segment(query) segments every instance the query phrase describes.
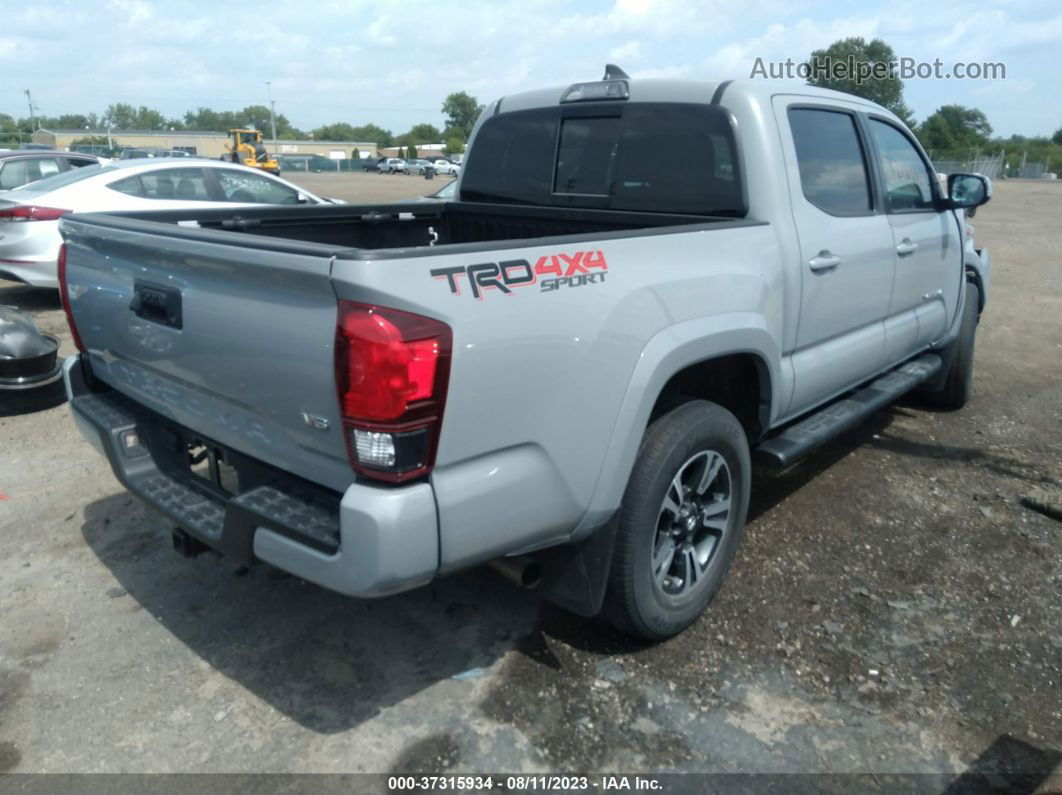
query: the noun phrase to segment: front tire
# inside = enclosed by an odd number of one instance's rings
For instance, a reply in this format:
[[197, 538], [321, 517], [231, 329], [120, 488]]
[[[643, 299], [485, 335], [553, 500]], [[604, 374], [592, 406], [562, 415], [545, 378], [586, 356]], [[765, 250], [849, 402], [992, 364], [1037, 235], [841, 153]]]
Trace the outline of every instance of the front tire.
[[751, 474], [749, 447], [744, 430], [733, 414], [716, 404], [699, 400], [685, 403], [654, 421], [645, 434], [618, 514], [614, 551], [603, 615], [621, 631], [650, 640], [661, 640], [676, 635], [694, 622], [715, 596], [733, 560], [747, 515]]

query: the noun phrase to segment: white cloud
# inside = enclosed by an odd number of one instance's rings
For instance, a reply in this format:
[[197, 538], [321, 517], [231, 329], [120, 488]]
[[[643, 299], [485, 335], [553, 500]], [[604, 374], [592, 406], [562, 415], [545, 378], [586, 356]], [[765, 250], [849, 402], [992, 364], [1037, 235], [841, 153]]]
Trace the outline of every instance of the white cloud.
[[999, 132], [1034, 132], [1030, 125], [1057, 127], [1057, 42], [1062, 41], [1062, 18], [1056, 0], [980, 0], [972, 5], [966, 0], [864, 0], [855, 12], [818, 0], [751, 0], [739, 7], [729, 0], [467, 0], [441, 20], [433, 0], [404, 0], [399, 4], [365, 0], [315, 0], [311, 4], [260, 0], [253, 6], [205, 0], [113, 0], [96, 4], [59, 0], [33, 0], [6, 17], [0, 37], [0, 75], [26, 75], [26, 81], [0, 80], [0, 112], [25, 116], [23, 88], [30, 88], [43, 113], [99, 112], [115, 101], [157, 108], [170, 118], [200, 106], [229, 109], [267, 102], [265, 81], [270, 79], [278, 109], [304, 130], [332, 121], [375, 122], [399, 132], [420, 121], [441, 124], [441, 100], [452, 91], [467, 90], [484, 102], [518, 91], [599, 78], [605, 62], [614, 61], [636, 77], [747, 78], [756, 58], [801, 61], [814, 50], [846, 36], [881, 37], [900, 55], [925, 60], [1005, 60], [1009, 78], [995, 91], [976, 81], [908, 81], [905, 97], [921, 116], [946, 102], [981, 106]]
[[649, 79], [650, 78], [680, 78], [689, 76], [693, 68], [689, 64], [671, 66], [647, 68], [634, 71], [632, 77]]
[[130, 26], [138, 26], [144, 23], [151, 21], [154, 15], [151, 6], [144, 0], [108, 0], [107, 5], [124, 16], [124, 23]]
[[637, 41], [628, 41], [621, 45], [613, 48], [609, 52], [609, 57], [615, 60], [623, 60], [630, 61], [641, 60], [643, 57], [641, 48], [641, 44]]

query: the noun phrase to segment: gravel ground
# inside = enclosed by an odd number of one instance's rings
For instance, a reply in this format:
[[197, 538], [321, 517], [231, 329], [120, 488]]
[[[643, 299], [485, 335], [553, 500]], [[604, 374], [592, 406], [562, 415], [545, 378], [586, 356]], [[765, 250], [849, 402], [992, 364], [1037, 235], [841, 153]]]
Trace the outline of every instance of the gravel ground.
[[319, 196], [343, 199], [351, 203], [386, 201], [395, 201], [427, 195], [438, 191], [453, 179], [439, 174], [429, 181], [422, 176], [397, 174], [381, 174], [376, 172], [328, 173], [285, 172], [281, 176]]
[[[749, 527], [731, 575], [709, 612], [683, 636], [656, 646], [635, 645], [602, 625], [574, 618], [480, 569], [395, 598], [365, 603], [342, 598], [262, 566], [246, 571], [221, 558], [181, 559], [171, 551], [168, 522], [121, 489], [104, 463], [74, 429], [65, 404], [21, 414], [0, 407], [0, 769], [23, 772], [308, 771], [635, 771], [937, 773], [947, 777], [999, 769], [1008, 791], [1026, 792], [1062, 759], [1062, 523], [1022, 505], [1031, 490], [1062, 488], [1062, 226], [1062, 184], [1005, 181], [976, 219], [977, 240], [992, 251], [994, 284], [978, 337], [974, 400], [959, 414], [936, 413], [911, 400], [892, 408], [781, 476], [756, 481]], [[285, 175], [324, 195], [363, 201], [421, 195], [446, 182], [378, 175], [292, 175]], [[21, 306], [72, 349], [54, 294], [0, 282], [0, 302]]]

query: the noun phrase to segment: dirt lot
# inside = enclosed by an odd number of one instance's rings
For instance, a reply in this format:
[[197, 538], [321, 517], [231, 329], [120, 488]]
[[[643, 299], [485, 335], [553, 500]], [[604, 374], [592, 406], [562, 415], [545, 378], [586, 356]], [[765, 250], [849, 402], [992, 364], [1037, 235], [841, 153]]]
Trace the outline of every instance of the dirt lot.
[[[222, 558], [185, 560], [172, 553], [168, 522], [121, 489], [101, 459], [77, 434], [64, 405], [28, 414], [0, 413], [0, 768], [15, 771], [630, 771], [959, 773], [1009, 766], [1027, 777], [1004, 776], [1022, 792], [1062, 759], [1062, 524], [1021, 505], [1021, 497], [1035, 487], [1062, 488], [1062, 184], [1006, 182], [976, 218], [977, 239], [993, 253], [994, 289], [978, 335], [976, 394], [963, 413], [933, 413], [913, 401], [891, 408], [783, 476], [757, 481], [750, 526], [730, 577], [710, 611], [682, 637], [654, 647], [633, 644], [601, 625], [575, 619], [480, 569], [383, 602], [350, 601], [260, 566], [245, 572]], [[355, 200], [419, 195], [445, 182], [358, 174], [302, 176], [309, 190]], [[22, 306], [72, 351], [54, 293], [0, 283], [0, 302]]]
[[352, 203], [371, 201], [393, 201], [422, 196], [436, 192], [452, 181], [451, 177], [439, 175], [430, 180], [421, 176], [397, 174], [382, 174], [374, 172], [360, 172], [335, 174], [325, 173], [286, 172], [281, 176], [319, 196], [342, 199]]

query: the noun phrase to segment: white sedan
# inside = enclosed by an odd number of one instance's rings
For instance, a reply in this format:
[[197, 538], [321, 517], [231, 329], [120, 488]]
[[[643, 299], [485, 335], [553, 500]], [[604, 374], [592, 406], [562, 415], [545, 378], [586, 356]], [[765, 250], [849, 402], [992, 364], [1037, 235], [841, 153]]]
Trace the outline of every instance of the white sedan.
[[38, 287], [57, 287], [57, 260], [61, 237], [58, 230], [58, 218], [71, 212], [107, 212], [220, 208], [262, 204], [284, 205], [338, 203], [314, 195], [287, 181], [245, 166], [209, 160], [191, 160], [178, 164], [172, 160], [141, 159], [121, 161], [101, 166], [87, 166], [34, 182], [0, 195], [0, 278], [10, 279]]
[[436, 173], [443, 175], [449, 175], [456, 176], [460, 174], [460, 165], [446, 160], [441, 159], [434, 162]]

